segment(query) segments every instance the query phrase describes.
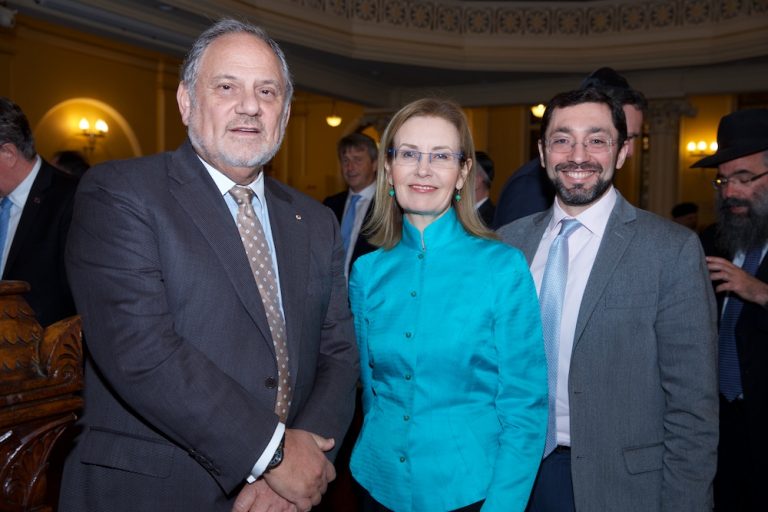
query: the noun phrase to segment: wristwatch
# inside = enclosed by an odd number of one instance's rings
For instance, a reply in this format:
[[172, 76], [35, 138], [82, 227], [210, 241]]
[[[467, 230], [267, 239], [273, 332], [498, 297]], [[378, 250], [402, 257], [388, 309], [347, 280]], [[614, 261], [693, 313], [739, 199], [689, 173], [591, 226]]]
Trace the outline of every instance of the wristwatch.
[[279, 443], [279, 444], [266, 468], [265, 473], [270, 471], [278, 466], [282, 463], [284, 455], [284, 450], [285, 436], [284, 433]]

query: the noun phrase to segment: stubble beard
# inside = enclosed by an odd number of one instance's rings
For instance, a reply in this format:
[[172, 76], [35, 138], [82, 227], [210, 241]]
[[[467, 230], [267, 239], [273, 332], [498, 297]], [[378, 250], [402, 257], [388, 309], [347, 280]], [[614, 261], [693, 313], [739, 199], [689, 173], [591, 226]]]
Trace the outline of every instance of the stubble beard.
[[[213, 144], [209, 145], [198, 133], [196, 119], [200, 112], [194, 109], [188, 127], [188, 135], [193, 146], [207, 162], [222, 164], [229, 167], [250, 168], [254, 169], [262, 167], [270, 161], [278, 151], [281, 145], [285, 130], [285, 125], [280, 127], [278, 138], [272, 146], [268, 146], [266, 142], [260, 144], [253, 154], [244, 156], [229, 153]], [[237, 126], [253, 126], [264, 132], [262, 123], [249, 117], [232, 120], [228, 125]], [[282, 124], [282, 119], [278, 122]]]

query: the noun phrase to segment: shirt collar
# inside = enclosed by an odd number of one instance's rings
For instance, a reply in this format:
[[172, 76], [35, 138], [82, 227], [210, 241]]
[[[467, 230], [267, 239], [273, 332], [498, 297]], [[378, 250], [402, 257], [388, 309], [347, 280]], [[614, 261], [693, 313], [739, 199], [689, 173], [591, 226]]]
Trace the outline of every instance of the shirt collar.
[[373, 198], [376, 188], [376, 180], [375, 180], [362, 190], [356, 193], [349, 189], [349, 195], [350, 197], [355, 194], [361, 196], [361, 199], [367, 199], [369, 200]]
[[[592, 233], [600, 237], [604, 234], [610, 215], [616, 203], [617, 195], [615, 188], [612, 185], [607, 192], [595, 203], [575, 217], [578, 221]], [[564, 211], [557, 200], [554, 201], [553, 215], [547, 228], [547, 233], [557, 228], [559, 232], [558, 224], [565, 218], [573, 218]]]
[[33, 184], [38, 174], [42, 164], [42, 160], [38, 154], [35, 158], [35, 163], [29, 173], [25, 178], [8, 196], [13, 205], [22, 208], [26, 202], [31, 190]]
[[[226, 195], [236, 184], [234, 181], [210, 165], [198, 155], [198, 157], [210, 175], [222, 196]], [[262, 205], [266, 204], [265, 199], [264, 176], [263, 170], [257, 175], [256, 179], [247, 186], [252, 189], [254, 193]]]

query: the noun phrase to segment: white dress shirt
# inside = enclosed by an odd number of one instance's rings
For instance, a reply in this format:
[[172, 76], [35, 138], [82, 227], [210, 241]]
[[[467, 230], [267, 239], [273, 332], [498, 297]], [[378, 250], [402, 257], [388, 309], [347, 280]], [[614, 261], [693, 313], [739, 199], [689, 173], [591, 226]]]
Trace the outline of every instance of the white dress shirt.
[[[597, 202], [575, 218], [583, 225], [569, 236], [568, 241], [569, 252], [567, 280], [560, 329], [556, 397], [556, 419], [557, 445], [570, 446], [570, 421], [568, 387], [570, 364], [576, 325], [584, 291], [602, 240], [609, 217], [615, 204], [617, 195], [615, 190], [612, 186]], [[560, 222], [565, 218], [572, 218], [563, 211], [557, 199], [554, 204], [553, 216], [545, 230], [530, 268], [539, 295], [550, 247], [560, 230]]]
[[[265, 196], [264, 185], [264, 174], [262, 171], [249, 186], [255, 193], [254, 210], [260, 222], [269, 246], [278, 289], [279, 304], [282, 312], [282, 298], [280, 290], [279, 272], [274, 244]], [[252, 483], [263, 474], [272, 458], [285, 432], [285, 424], [279, 421], [277, 427], [269, 443], [256, 462], [247, 479], [248, 483]], [[201, 159], [200, 159], [224, 198], [234, 220], [236, 221], [238, 207], [236, 202], [229, 192], [234, 187], [236, 183]]]
[[20, 221], [20, 218], [34, 182], [39, 173], [42, 162], [41, 157], [37, 156], [31, 172], [27, 176], [8, 196], [11, 203], [9, 222], [5, 244], [2, 250], [2, 260], [0, 263], [0, 276], [4, 273], [8, 255], [16, 232]]

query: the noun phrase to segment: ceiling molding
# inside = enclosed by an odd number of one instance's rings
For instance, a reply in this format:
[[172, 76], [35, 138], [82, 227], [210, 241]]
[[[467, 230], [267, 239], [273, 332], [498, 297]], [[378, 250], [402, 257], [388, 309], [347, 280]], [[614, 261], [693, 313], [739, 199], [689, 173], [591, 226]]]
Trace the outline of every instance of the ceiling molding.
[[[544, 2], [433, 0], [6, 0], [7, 7], [28, 15], [181, 57], [212, 20], [224, 16], [242, 17], [262, 26], [283, 46], [298, 87], [372, 106], [389, 107], [419, 91], [449, 90], [460, 98], [473, 96], [486, 101], [517, 103], [556, 84], [575, 84], [588, 72], [606, 64], [652, 85], [654, 90], [674, 90], [679, 82], [701, 88], [680, 76], [715, 76], [720, 92], [751, 90], [763, 83], [768, 67], [768, 0], [616, 0]], [[718, 71], [740, 62], [751, 73], [736, 81]], [[642, 78], [649, 76], [661, 77], [658, 83]]]

